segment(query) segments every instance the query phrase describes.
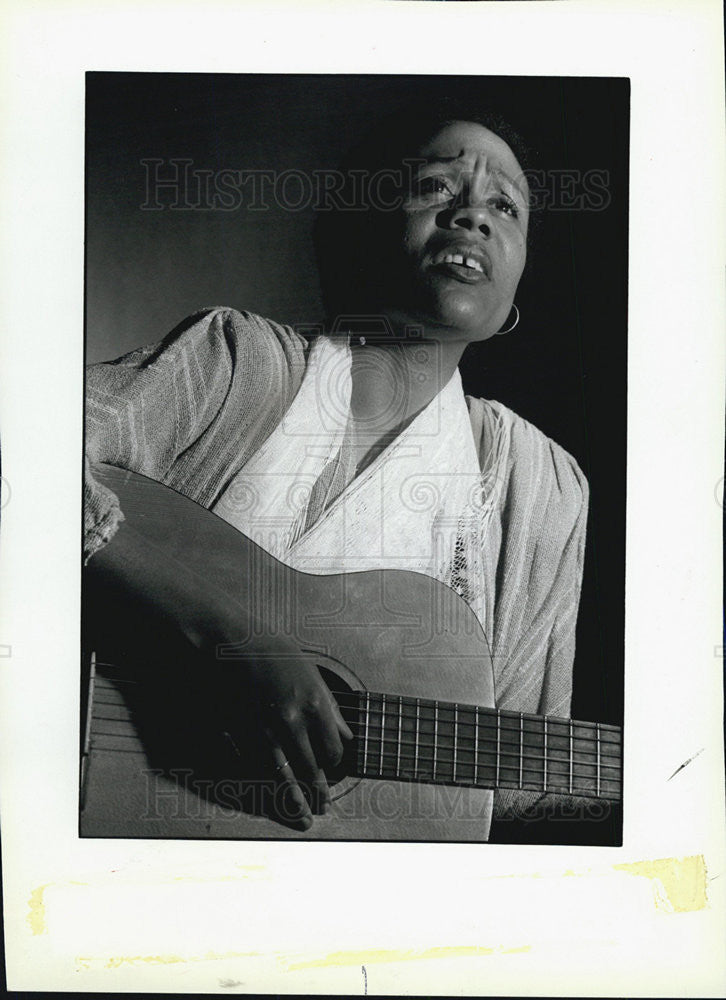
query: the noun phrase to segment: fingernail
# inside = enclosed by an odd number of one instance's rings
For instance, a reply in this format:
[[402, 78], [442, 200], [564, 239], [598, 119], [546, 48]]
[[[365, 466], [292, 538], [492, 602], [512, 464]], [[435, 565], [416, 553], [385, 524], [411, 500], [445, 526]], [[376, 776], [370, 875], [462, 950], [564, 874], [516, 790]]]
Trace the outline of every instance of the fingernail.
[[314, 809], [315, 813], [320, 814], [324, 813], [326, 804], [325, 800], [322, 796], [318, 796], [317, 800], [316, 800]]

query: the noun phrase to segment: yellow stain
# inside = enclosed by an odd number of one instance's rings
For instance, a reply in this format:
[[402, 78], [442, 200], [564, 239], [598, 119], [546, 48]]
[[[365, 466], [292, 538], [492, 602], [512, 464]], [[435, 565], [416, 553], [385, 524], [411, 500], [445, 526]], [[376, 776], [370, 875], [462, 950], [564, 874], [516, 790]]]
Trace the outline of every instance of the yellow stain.
[[656, 908], [669, 913], [691, 912], [705, 908], [707, 904], [706, 886], [707, 874], [703, 855], [698, 855], [679, 858], [670, 858], [613, 865], [614, 869], [624, 871], [630, 874], [650, 879], [654, 887]]
[[[653, 886], [656, 908], [667, 913], [691, 912], [703, 909], [707, 906], [707, 871], [703, 855], [614, 864], [611, 869], [649, 879]], [[458, 946], [439, 946], [422, 949], [371, 949], [343, 950], [313, 959], [301, 959], [291, 962], [286, 956], [278, 955], [278, 961], [283, 962], [288, 970], [440, 959], [467, 958], [500, 954], [517, 954], [531, 951], [531, 945], [508, 947]], [[155, 955], [117, 956], [106, 959], [105, 967], [109, 969], [138, 964], [172, 964], [252, 957], [259, 957], [259, 952], [238, 952], [219, 953], [209, 952], [199, 956]], [[33, 890], [29, 898], [29, 912], [27, 920], [33, 934], [47, 933], [44, 894], [50, 883], [46, 883]], [[77, 969], [89, 969], [90, 963], [100, 960], [87, 957], [76, 957]], [[590, 871], [580, 872], [568, 869], [561, 873], [565, 877], [581, 877]], [[265, 866], [249, 866], [251, 871]]]
[[290, 971], [302, 969], [338, 966], [374, 964], [423, 960], [486, 956], [496, 953], [509, 954], [521, 953], [530, 951], [530, 946], [526, 945], [514, 948], [500, 949], [478, 946], [439, 946], [422, 949], [365, 949], [334, 952], [316, 959], [298, 961], [290, 963], [284, 960], [287, 967]]
[[47, 932], [45, 914], [44, 893], [50, 883], [46, 883], [33, 890], [30, 895], [28, 902], [30, 912], [27, 917], [27, 922], [33, 935], [39, 935]]
[[182, 956], [176, 955], [151, 955], [147, 956], [120, 956], [110, 958], [105, 964], [105, 968], [112, 969], [128, 964], [133, 965], [142, 963], [145, 964], [177, 964], [186, 961]]
[[[258, 957], [258, 952], [232, 952], [222, 953], [208, 952], [201, 955], [195, 955], [183, 956], [175, 954], [159, 955], [148, 955], [114, 956], [107, 959], [104, 964], [104, 968], [112, 969], [127, 965], [149, 964], [154, 965], [166, 965], [183, 963], [213, 961], [254, 957]], [[90, 957], [78, 956], [75, 961], [78, 969], [86, 970], [90, 968], [91, 963], [99, 960]]]

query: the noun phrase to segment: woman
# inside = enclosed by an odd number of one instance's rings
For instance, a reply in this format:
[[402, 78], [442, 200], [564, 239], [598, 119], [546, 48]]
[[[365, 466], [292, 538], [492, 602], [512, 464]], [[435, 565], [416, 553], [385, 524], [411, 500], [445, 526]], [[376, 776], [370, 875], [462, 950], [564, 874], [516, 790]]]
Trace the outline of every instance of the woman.
[[[587, 504], [587, 483], [572, 457], [501, 404], [464, 397], [457, 367], [466, 346], [512, 329], [518, 319], [515, 298], [527, 257], [529, 194], [517, 138], [503, 123], [447, 109], [400, 116], [372, 135], [348, 165], [376, 179], [377, 205], [321, 217], [317, 242], [329, 316], [328, 333], [311, 339], [263, 318], [226, 309], [205, 310], [177, 328], [162, 344], [89, 369], [87, 419], [89, 461], [85, 505], [88, 583], [141, 602], [202, 656], [240, 637], [234, 597], [180, 576], [172, 559], [147, 555], [142, 529], [122, 516], [116, 498], [93, 478], [93, 462], [107, 462], [155, 477], [210, 508], [296, 569], [321, 573], [391, 566], [428, 573], [455, 588], [475, 610], [492, 648], [498, 707], [558, 716], [570, 714], [575, 626], [582, 574]], [[305, 829], [330, 798], [325, 772], [338, 761], [351, 734], [314, 663], [283, 639], [260, 641], [260, 662], [243, 666], [235, 675], [235, 697], [257, 705], [276, 772], [295, 791], [296, 818]], [[517, 793], [502, 793], [498, 812], [512, 807]], [[424, 486], [434, 499], [420, 502]]]

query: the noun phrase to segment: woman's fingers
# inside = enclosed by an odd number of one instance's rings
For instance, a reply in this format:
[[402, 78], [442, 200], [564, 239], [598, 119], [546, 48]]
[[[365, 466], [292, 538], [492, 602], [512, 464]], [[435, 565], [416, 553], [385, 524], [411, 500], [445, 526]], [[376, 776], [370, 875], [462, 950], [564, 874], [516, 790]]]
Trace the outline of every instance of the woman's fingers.
[[323, 812], [326, 806], [330, 804], [331, 797], [325, 774], [313, 750], [307, 731], [297, 733], [297, 746], [300, 753], [293, 759], [293, 766], [297, 780], [303, 783], [303, 788], [307, 793], [312, 807], [315, 812]]
[[337, 717], [332, 705], [328, 703], [320, 708], [313, 721], [312, 733], [318, 764], [323, 767], [335, 767], [340, 763], [344, 750], [341, 731]]
[[291, 762], [279, 744], [272, 742], [272, 753], [275, 775], [279, 783], [286, 785], [284, 797], [282, 801], [282, 814], [278, 817], [287, 822], [300, 824], [304, 829], [308, 829], [312, 823], [312, 814], [307, 801], [295, 778]]
[[279, 781], [289, 786], [289, 800], [295, 821], [303, 822], [307, 826], [311, 820], [310, 809], [317, 813], [324, 812], [332, 800], [325, 772], [340, 764], [344, 751], [344, 742], [353, 738], [336, 702], [314, 663], [308, 660], [295, 665], [292, 671], [289, 662], [267, 673], [265, 680], [275, 680], [269, 691], [274, 697], [264, 705], [265, 731], [274, 749], [273, 759]]
[[348, 725], [343, 717], [338, 704], [332, 695], [331, 697], [332, 710], [336, 725], [341, 736], [347, 740], [352, 740], [354, 736]]
[[294, 754], [302, 770], [302, 775], [313, 784], [318, 770], [337, 766], [341, 761], [344, 750], [342, 739], [350, 732], [333, 697], [319, 676], [312, 681], [316, 680], [298, 700], [288, 702], [280, 711], [277, 720], [270, 720], [281, 738], [282, 746], [292, 745]]
[[[275, 749], [273, 755], [277, 775], [280, 781], [289, 783], [292, 790], [291, 803], [302, 818], [303, 814], [310, 816], [310, 807], [317, 813], [323, 812], [331, 800], [327, 781], [314, 752], [306, 729], [299, 723], [275, 732], [268, 731], [268, 735]], [[305, 805], [305, 810], [300, 809], [301, 798]]]

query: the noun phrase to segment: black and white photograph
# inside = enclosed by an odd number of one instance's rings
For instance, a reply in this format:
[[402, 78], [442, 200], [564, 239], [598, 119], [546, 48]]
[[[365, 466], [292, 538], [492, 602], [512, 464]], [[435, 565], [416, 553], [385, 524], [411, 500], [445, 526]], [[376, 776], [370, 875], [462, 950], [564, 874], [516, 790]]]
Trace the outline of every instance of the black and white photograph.
[[629, 112], [628, 79], [88, 73], [86, 112], [86, 353], [81, 836], [386, 840], [618, 845], [621, 841]]

